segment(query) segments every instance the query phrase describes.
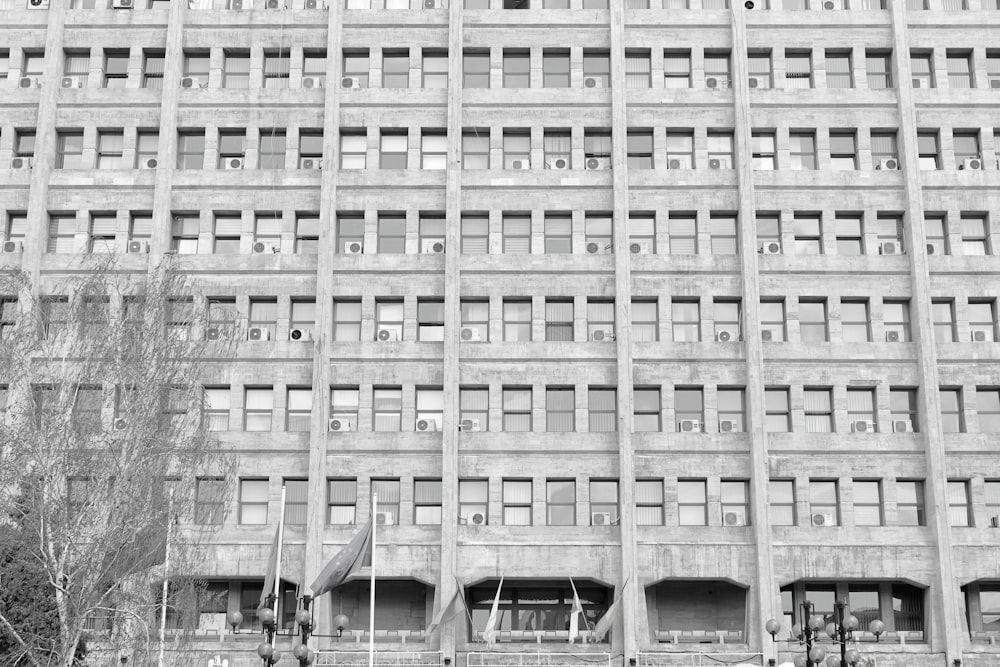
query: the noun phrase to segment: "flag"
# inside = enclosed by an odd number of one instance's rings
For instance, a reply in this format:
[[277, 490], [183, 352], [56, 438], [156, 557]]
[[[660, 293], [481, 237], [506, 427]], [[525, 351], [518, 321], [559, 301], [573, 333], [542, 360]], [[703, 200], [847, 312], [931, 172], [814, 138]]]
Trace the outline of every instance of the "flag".
[[267, 599], [268, 595], [273, 594], [275, 581], [277, 574], [278, 561], [280, 557], [279, 537], [280, 533], [280, 525], [274, 535], [268, 560], [268, 565], [263, 588], [257, 609], [259, 613], [267, 604]]
[[570, 614], [569, 643], [573, 643], [579, 634], [579, 618], [583, 615], [584, 611], [572, 578], [569, 578], [573, 592], [573, 601]]
[[484, 632], [484, 639], [489, 644], [495, 643], [496, 636], [497, 632], [496, 628], [498, 621], [499, 613], [499, 604], [502, 586], [504, 578], [502, 574], [498, 587], [491, 609], [491, 610]]
[[454, 607], [455, 607], [456, 598], [460, 597], [458, 588], [446, 604], [442, 605], [441, 609], [435, 614], [426, 630], [426, 635], [429, 635], [438, 629], [442, 622], [449, 620], [455, 615]]
[[464, 595], [464, 589], [457, 576], [455, 576], [457, 595], [459, 602], [465, 611], [469, 620], [470, 626], [474, 628], [474, 625], [471, 612], [468, 607]]
[[600, 642], [607, 634], [610, 630], [621, 607], [621, 604], [624, 597], [624, 590], [628, 583], [627, 579], [621, 589], [616, 599], [597, 623], [593, 632], [593, 642]]
[[311, 586], [313, 596], [317, 597], [344, 583], [348, 577], [364, 566], [371, 564], [372, 544], [372, 520], [370, 519], [346, 546], [337, 553], [326, 565]]

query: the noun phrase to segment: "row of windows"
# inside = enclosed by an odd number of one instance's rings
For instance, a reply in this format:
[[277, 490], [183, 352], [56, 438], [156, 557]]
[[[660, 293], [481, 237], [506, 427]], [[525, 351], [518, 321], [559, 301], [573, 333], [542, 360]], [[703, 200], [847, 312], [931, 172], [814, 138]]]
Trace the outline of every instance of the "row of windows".
[[[842, 481], [837, 479], [770, 480], [768, 486], [770, 525], [827, 527], [843, 525], [847, 516], [854, 526], [926, 526], [925, 489], [924, 480], [855, 478]], [[579, 498], [577, 479], [518, 479], [502, 479], [500, 507], [490, 506], [488, 479], [461, 479], [458, 486], [458, 523], [473, 525], [532, 525], [541, 521], [550, 526], [587, 525], [586, 518], [578, 518], [578, 510], [586, 510], [592, 526], [616, 525], [620, 519], [618, 480], [588, 479], [588, 497]], [[646, 526], [672, 525], [741, 527], [751, 525], [748, 481], [712, 478], [667, 480], [661, 479], [636, 479], [634, 491], [636, 524]], [[369, 479], [370, 491], [378, 495], [378, 510], [385, 524], [404, 523], [403, 509], [412, 525], [439, 525], [442, 520], [441, 479], [412, 479], [412, 495], [403, 492], [401, 479]], [[995, 526], [1000, 514], [1000, 480], [949, 480], [946, 492], [949, 523], [954, 527], [974, 527], [976, 514], [985, 518], [986, 526]], [[271, 502], [270, 481], [265, 478], [242, 478], [239, 485], [237, 522], [244, 525], [267, 525]], [[327, 523], [333, 525], [355, 524], [358, 517], [359, 489], [358, 479], [327, 479]], [[200, 523], [223, 523], [225, 506], [219, 494], [220, 480], [198, 479], [196, 520]], [[308, 501], [307, 480], [286, 479], [285, 523], [304, 526]]]
[[[557, 129], [506, 128], [494, 134], [490, 128], [463, 129], [460, 161], [464, 170], [573, 170], [604, 171], [612, 168], [612, 132], [607, 128]], [[796, 129], [786, 133], [770, 129], [754, 129], [751, 136], [752, 166], [757, 170], [889, 170], [900, 170], [896, 130], [829, 129], [818, 138], [816, 129]], [[323, 165], [323, 134], [321, 129], [293, 128], [291, 138], [287, 128], [259, 129], [250, 136], [245, 128], [226, 128], [209, 138], [204, 130], [180, 130], [178, 136], [176, 169], [204, 169], [207, 163], [224, 170], [299, 168], [313, 171]], [[626, 159], [629, 170], [689, 170], [693, 169], [728, 170], [736, 167], [733, 131], [672, 128], [631, 128], [626, 133]], [[341, 128], [339, 139], [339, 159], [336, 163], [340, 170], [399, 169], [445, 170], [448, 164], [448, 138], [444, 129], [424, 128], [417, 134], [406, 129]], [[158, 132], [154, 130], [96, 129], [57, 129], [54, 166], [58, 169], [145, 169], [158, 167]], [[918, 163], [921, 170], [940, 170], [947, 166], [970, 171], [993, 170], [1000, 162], [983, 162], [983, 130], [922, 130], [918, 130]], [[18, 129], [13, 146], [11, 168], [30, 167], [35, 154], [36, 135], [33, 129]], [[996, 156], [1000, 131], [993, 132], [992, 139]]]

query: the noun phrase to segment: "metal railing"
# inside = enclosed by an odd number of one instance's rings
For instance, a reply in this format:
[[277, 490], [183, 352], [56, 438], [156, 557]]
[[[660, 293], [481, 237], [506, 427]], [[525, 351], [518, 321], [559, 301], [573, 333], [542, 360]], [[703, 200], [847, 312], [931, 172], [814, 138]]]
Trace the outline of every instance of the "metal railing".
[[524, 652], [471, 652], [467, 654], [467, 661], [468, 667], [532, 667], [579, 666], [586, 665], [590, 667], [611, 667], [611, 661], [612, 657], [610, 653], [597, 653], [541, 652], [528, 653]]
[[637, 657], [637, 667], [717, 667], [721, 666], [740, 667], [757, 667], [765, 664], [764, 653], [740, 652], [728, 652], [708, 651], [704, 652], [690, 651], [682, 652], [638, 652]]
[[[443, 663], [443, 654], [439, 651], [380, 651], [375, 651], [375, 665], [382, 667], [440, 667]], [[318, 651], [315, 663], [316, 667], [332, 666], [343, 667], [368, 667], [368, 651]]]

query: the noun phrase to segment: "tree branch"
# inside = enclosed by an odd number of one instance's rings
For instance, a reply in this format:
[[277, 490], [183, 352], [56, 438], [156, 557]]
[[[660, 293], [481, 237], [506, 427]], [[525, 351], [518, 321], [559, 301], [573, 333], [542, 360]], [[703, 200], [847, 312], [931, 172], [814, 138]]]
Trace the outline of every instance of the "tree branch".
[[28, 659], [31, 663], [37, 667], [41, 667], [40, 664], [32, 654], [32, 650], [1, 611], [0, 613], [0, 621], [8, 630], [21, 647], [24, 649], [24, 657]]

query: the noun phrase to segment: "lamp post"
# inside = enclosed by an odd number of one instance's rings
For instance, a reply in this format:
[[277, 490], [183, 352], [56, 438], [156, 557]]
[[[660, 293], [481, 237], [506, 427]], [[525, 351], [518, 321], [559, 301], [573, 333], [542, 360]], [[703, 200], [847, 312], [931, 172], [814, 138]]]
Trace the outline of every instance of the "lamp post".
[[[860, 660], [860, 652], [855, 648], [848, 648], [848, 642], [853, 641], [853, 632], [859, 628], [859, 620], [850, 614], [846, 602], [841, 600], [835, 603], [834, 621], [824, 624], [823, 616], [814, 614], [814, 604], [805, 599], [800, 605], [800, 616], [797, 623], [791, 628], [792, 637], [807, 649], [805, 654], [798, 654], [793, 661], [794, 667], [855, 667]], [[839, 658], [835, 653], [827, 654], [827, 650], [817, 642], [824, 632], [840, 650]], [[869, 631], [878, 639], [885, 630], [884, 623], [876, 618], [869, 625]], [[777, 633], [781, 630], [781, 623], [772, 619], [766, 622], [765, 628], [775, 642]]]
[[338, 639], [342, 636], [342, 632], [349, 626], [349, 619], [346, 615], [342, 614], [338, 614], [333, 620], [334, 625], [337, 630]]
[[257, 653], [261, 658], [265, 667], [276, 664], [281, 659], [281, 652], [275, 649], [273, 645], [276, 628], [276, 618], [273, 610], [274, 598], [274, 594], [269, 594], [266, 599], [266, 606], [260, 610], [258, 617], [261, 622], [266, 641], [259, 644], [257, 648]]
[[315, 659], [315, 655], [311, 649], [306, 645], [313, 630], [313, 619], [312, 614], [309, 608], [313, 597], [305, 594], [302, 598], [302, 608], [297, 611], [295, 617], [295, 621], [299, 629], [301, 636], [301, 643], [292, 649], [292, 655], [299, 663], [300, 667], [306, 667], [312, 664]]

